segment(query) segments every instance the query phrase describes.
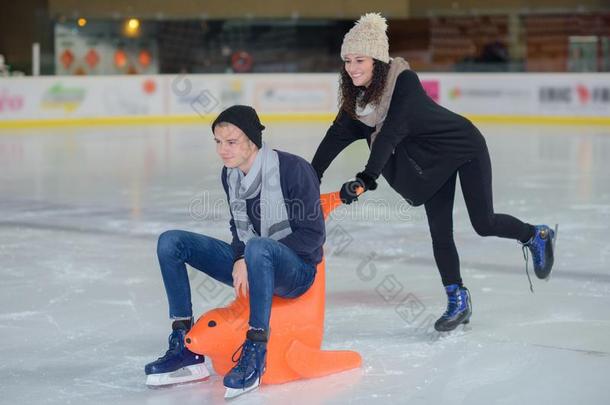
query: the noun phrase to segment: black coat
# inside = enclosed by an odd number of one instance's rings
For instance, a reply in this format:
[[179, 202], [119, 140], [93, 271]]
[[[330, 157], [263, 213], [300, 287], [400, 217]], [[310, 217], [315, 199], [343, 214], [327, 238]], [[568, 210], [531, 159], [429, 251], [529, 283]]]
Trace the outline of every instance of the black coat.
[[[426, 202], [447, 180], [460, 166], [480, 153], [487, 151], [485, 140], [477, 128], [467, 119], [442, 107], [429, 98], [422, 86], [416, 73], [410, 70], [406, 70], [398, 76], [387, 115], [382, 128], [373, 145], [364, 172], [376, 179], [381, 174], [396, 191], [412, 205], [417, 206]], [[370, 144], [370, 136], [374, 130], [341, 110], [318, 148], [311, 163], [321, 179], [324, 172], [339, 153], [355, 140], [364, 139]]]

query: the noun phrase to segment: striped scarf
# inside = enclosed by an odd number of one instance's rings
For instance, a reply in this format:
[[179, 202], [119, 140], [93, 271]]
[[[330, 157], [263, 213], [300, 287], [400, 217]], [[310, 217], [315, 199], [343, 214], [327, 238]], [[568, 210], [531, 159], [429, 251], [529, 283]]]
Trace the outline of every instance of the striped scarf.
[[253, 198], [260, 194], [260, 213], [261, 217], [260, 236], [278, 240], [292, 233], [280, 181], [279, 160], [277, 152], [270, 148], [264, 143], [258, 153], [252, 166], [246, 176], [239, 168], [227, 168], [227, 180], [229, 191], [229, 203], [239, 239], [245, 243], [253, 237], [257, 236], [252, 223], [247, 213], [246, 200]]

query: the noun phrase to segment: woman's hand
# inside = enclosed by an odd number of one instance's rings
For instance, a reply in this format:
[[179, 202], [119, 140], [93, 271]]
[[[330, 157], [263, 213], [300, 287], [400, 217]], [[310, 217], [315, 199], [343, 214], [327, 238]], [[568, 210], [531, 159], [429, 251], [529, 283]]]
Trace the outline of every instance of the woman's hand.
[[364, 172], [359, 172], [361, 173], [356, 174], [356, 179], [347, 182], [342, 185], [340, 192], [340, 197], [342, 202], [349, 205], [353, 202], [358, 200], [358, 196], [364, 192], [368, 190], [374, 190], [377, 188], [377, 184], [374, 178]]
[[241, 295], [246, 296], [249, 290], [248, 281], [247, 267], [245, 259], [241, 258], [234, 263], [233, 268], [232, 274], [233, 280], [233, 285], [236, 291], [237, 296]]

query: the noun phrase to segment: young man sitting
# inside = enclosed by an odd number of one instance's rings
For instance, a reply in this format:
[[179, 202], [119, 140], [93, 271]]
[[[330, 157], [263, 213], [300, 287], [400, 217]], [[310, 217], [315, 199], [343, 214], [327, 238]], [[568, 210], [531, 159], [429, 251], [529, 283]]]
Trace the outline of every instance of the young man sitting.
[[204, 235], [178, 230], [166, 231], [159, 237], [157, 253], [169, 303], [169, 316], [173, 320], [168, 351], [164, 356], [146, 365], [147, 385], [163, 385], [200, 379], [209, 375], [202, 356], [192, 353], [185, 347], [184, 338], [193, 323], [190, 288], [185, 263], [221, 282], [234, 287], [237, 294], [249, 294], [250, 310], [249, 327], [237, 365], [224, 378], [224, 386], [241, 394], [257, 387], [265, 370], [266, 355], [272, 299], [273, 295], [294, 299], [307, 291], [315, 279], [317, 265], [322, 259], [322, 246], [325, 240], [325, 227], [320, 202], [319, 181], [313, 167], [302, 158], [285, 152], [273, 150], [262, 141], [262, 126], [253, 107], [235, 105], [223, 111], [212, 124], [217, 153], [224, 163], [221, 178], [228, 200], [231, 214], [230, 227], [233, 239], [231, 244]]

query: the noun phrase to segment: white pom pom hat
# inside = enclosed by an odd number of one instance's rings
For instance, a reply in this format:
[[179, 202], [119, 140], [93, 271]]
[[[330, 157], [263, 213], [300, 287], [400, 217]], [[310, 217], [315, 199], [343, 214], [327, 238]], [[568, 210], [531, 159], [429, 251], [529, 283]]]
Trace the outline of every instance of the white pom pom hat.
[[390, 62], [388, 38], [386, 33], [387, 29], [387, 20], [378, 13], [367, 13], [361, 17], [344, 37], [341, 49], [341, 58], [345, 58], [346, 54], [357, 54], [371, 57], [386, 63]]

